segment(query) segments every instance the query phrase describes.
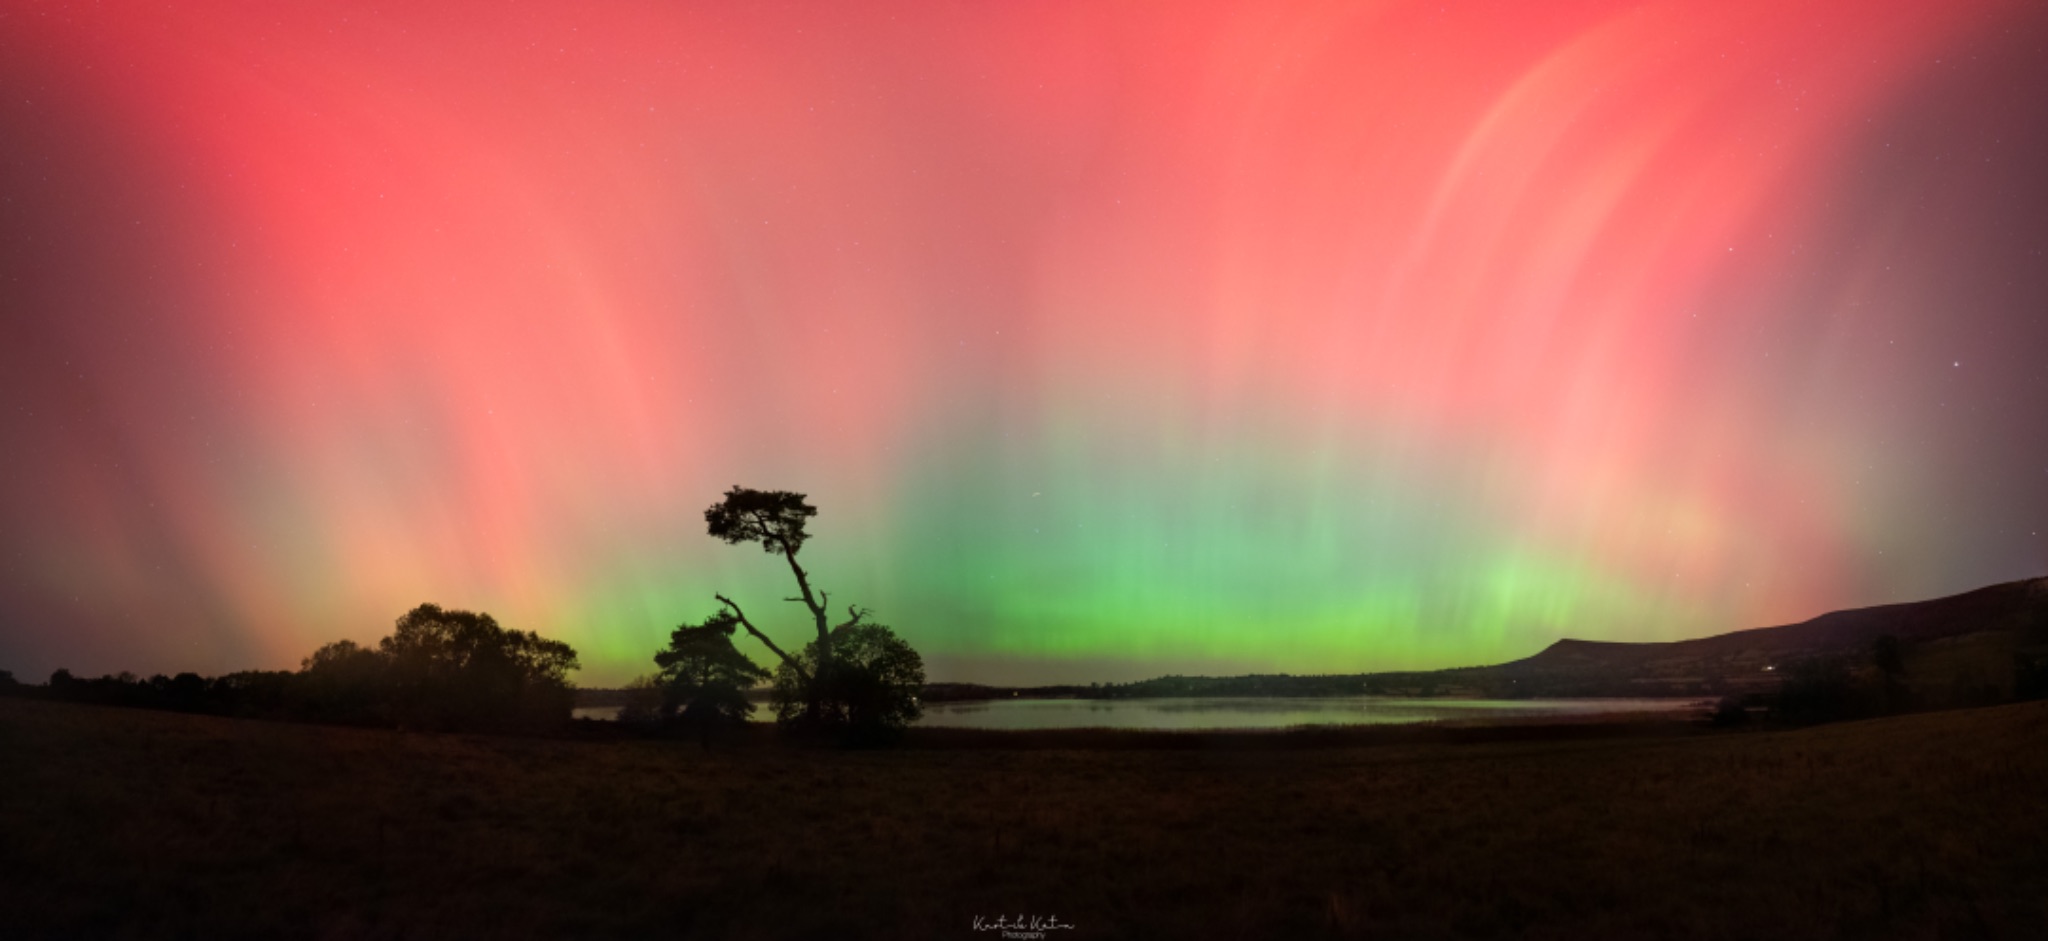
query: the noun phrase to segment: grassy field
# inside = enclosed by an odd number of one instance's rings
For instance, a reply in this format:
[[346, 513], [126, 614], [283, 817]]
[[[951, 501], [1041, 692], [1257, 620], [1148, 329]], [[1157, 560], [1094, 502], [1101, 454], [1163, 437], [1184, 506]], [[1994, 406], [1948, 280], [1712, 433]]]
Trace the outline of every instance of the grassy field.
[[888, 752], [834, 752], [752, 744], [705, 753], [693, 744], [532, 740], [354, 730], [0, 699], [0, 938], [1002, 938], [974, 928], [976, 917], [1054, 916], [1073, 927], [1048, 938], [2031, 938], [2048, 929], [2048, 704], [2040, 703], [1781, 731], [1705, 733], [1626, 727], [1552, 735], [1325, 739], [1314, 747], [1272, 747], [1272, 737], [1103, 748], [1072, 737], [1008, 749], [983, 735]]

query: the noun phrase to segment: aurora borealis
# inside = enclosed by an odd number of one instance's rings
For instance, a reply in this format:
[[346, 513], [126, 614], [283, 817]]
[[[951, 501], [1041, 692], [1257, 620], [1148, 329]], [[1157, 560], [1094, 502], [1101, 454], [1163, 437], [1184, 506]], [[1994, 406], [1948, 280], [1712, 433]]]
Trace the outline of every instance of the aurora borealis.
[[2048, 11], [2027, 2], [1618, 3], [44, 3], [3, 0], [0, 40], [0, 665], [20, 676], [286, 668], [327, 640], [373, 640], [420, 601], [476, 610], [577, 646], [589, 686], [643, 674], [668, 630], [732, 592], [772, 633], [800, 639], [805, 625], [778, 560], [705, 537], [701, 512], [733, 484], [806, 492], [820, 509], [804, 561], [836, 602], [869, 605], [925, 654], [933, 679], [1015, 683], [1126, 680], [1167, 673], [1332, 672], [1459, 666], [1528, 656], [1557, 637], [1655, 641], [1798, 620], [1830, 609], [1923, 598], [2048, 572]]

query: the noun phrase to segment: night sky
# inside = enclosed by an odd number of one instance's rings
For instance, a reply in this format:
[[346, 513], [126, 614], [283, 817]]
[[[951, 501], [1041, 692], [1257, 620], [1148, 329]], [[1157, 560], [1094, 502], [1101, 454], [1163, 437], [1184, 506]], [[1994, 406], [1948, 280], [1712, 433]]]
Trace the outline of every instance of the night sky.
[[0, 0], [0, 665], [19, 676], [281, 669], [338, 637], [372, 642], [418, 602], [468, 608], [575, 645], [589, 686], [645, 674], [668, 631], [730, 593], [787, 646], [808, 629], [779, 559], [706, 537], [701, 512], [732, 485], [804, 491], [821, 510], [803, 558], [834, 601], [866, 604], [924, 653], [932, 679], [1030, 683], [1128, 680], [1167, 673], [1342, 672], [1469, 665], [1527, 656], [1559, 637], [1659, 641], [1803, 619], [1830, 609], [1920, 599], [2048, 572], [2048, 8], [2024, 2], [1374, 3], [47, 3]]

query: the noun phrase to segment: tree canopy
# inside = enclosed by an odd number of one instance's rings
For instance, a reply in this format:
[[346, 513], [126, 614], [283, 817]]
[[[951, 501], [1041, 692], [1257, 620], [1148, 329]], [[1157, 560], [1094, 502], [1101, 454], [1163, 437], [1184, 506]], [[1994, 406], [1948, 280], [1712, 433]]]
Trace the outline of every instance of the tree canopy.
[[806, 502], [806, 495], [787, 491], [762, 491], [733, 486], [721, 501], [704, 511], [709, 534], [730, 544], [758, 542], [765, 552], [794, 556], [809, 537], [806, 531], [806, 521], [817, 513], [817, 509]]
[[502, 627], [489, 615], [422, 604], [397, 620], [394, 633], [380, 642], [379, 648], [390, 660], [400, 718], [414, 722], [482, 728], [533, 723], [573, 708], [573, 694], [566, 675], [578, 666], [576, 652], [566, 643]]
[[443, 608], [433, 604], [421, 604], [397, 620], [394, 633], [380, 642], [379, 648], [400, 666], [439, 675], [485, 672], [497, 672], [527, 683], [567, 684], [567, 673], [579, 666], [575, 650], [566, 643], [540, 637], [537, 633], [503, 629], [490, 615]]
[[744, 691], [770, 674], [737, 650], [731, 642], [739, 620], [728, 611], [720, 610], [694, 625], [685, 624], [673, 630], [669, 645], [655, 654], [654, 660], [661, 669], [655, 680], [662, 692], [662, 715], [672, 719], [680, 711], [683, 720], [707, 733], [713, 724], [742, 722], [755, 710]]
[[[892, 736], [922, 715], [918, 697], [926, 681], [921, 656], [887, 626], [862, 620], [840, 625], [831, 634], [838, 662], [821, 683], [818, 697], [825, 711], [815, 719], [829, 726], [844, 728], [859, 740], [872, 741]], [[779, 720], [786, 722], [805, 721], [814, 690], [807, 676], [817, 676], [818, 643], [810, 643], [796, 656], [794, 663], [784, 663], [775, 671], [774, 702]]]
[[566, 643], [500, 627], [490, 615], [421, 604], [398, 619], [392, 632], [372, 650], [345, 639], [322, 647], [302, 663], [309, 709], [322, 716], [347, 721], [388, 721], [428, 728], [495, 729], [542, 726], [566, 720], [574, 703], [567, 676], [578, 664], [576, 651]]

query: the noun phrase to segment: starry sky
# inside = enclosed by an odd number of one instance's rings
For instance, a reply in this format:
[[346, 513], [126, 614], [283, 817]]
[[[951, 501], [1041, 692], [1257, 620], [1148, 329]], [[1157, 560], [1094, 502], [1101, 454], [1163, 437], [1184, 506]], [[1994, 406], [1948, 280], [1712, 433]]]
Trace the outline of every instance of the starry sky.
[[322, 642], [377, 639], [418, 602], [468, 608], [575, 645], [589, 686], [652, 672], [651, 651], [726, 591], [787, 645], [808, 627], [778, 559], [707, 538], [701, 512], [733, 484], [806, 492], [820, 509], [803, 559], [836, 604], [863, 603], [924, 652], [932, 679], [1008, 683], [1123, 681], [1168, 673], [1335, 672], [1450, 667], [1525, 657], [1559, 637], [1658, 641], [1799, 620], [1830, 609], [1926, 598], [2048, 571], [2048, 6], [1989, 1], [1120, 3], [0, 2], [0, 666], [21, 676], [291, 668]]

